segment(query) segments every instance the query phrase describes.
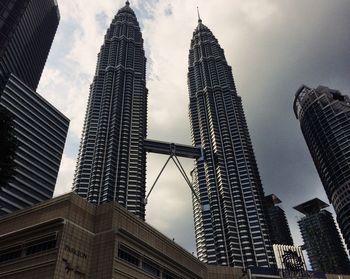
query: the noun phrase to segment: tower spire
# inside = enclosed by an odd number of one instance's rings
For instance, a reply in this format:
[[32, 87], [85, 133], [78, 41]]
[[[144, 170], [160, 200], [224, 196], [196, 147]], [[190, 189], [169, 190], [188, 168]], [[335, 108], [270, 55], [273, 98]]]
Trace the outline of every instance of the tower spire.
[[198, 21], [198, 23], [201, 23], [202, 21], [200, 15], [198, 5], [197, 7]]
[[124, 3], [128, 6], [130, 5], [130, 2], [128, 0]]

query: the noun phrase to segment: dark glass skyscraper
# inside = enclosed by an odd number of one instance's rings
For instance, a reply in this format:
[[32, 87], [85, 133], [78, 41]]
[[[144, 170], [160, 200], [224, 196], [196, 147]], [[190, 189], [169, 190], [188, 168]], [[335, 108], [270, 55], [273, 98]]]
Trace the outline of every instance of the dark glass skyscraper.
[[272, 248], [269, 240], [268, 231], [263, 205], [264, 194], [242, 105], [241, 98], [236, 91], [231, 68], [227, 63], [224, 53], [213, 33], [200, 20], [194, 32], [189, 53], [189, 63], [188, 82], [190, 103], [189, 109], [192, 131], [193, 144], [204, 149], [204, 159], [196, 161], [193, 177], [195, 190], [200, 198], [200, 203], [194, 198], [194, 212], [197, 253], [200, 260], [207, 263], [213, 264], [246, 267], [253, 266], [267, 267], [274, 264]]
[[101, 48], [98, 58], [95, 77], [91, 86], [76, 172], [73, 187], [74, 191], [91, 202], [98, 204], [115, 200], [137, 216], [144, 219], [145, 215], [144, 199], [145, 195], [145, 182], [146, 154], [143, 148], [147, 130], [147, 92], [145, 79], [146, 61], [143, 46], [143, 41], [138, 21], [128, 1], [125, 6], [119, 10], [106, 33], [104, 43]]
[[0, 2], [0, 89], [2, 89], [11, 73], [15, 75], [19, 78], [32, 89], [36, 90], [49, 52], [57, 29], [60, 17], [56, 0], [6, 0]]
[[316, 198], [315, 199], [305, 202], [293, 208], [306, 215], [298, 221], [298, 222], [306, 250], [313, 270], [329, 273], [335, 273], [350, 274], [350, 262], [346, 253], [332, 215], [328, 210], [321, 210], [329, 205]]
[[285, 212], [278, 204], [282, 202], [276, 195], [272, 194], [265, 197], [265, 207], [267, 215], [270, 238], [272, 244], [293, 245], [293, 241], [289, 227]]
[[337, 215], [337, 220], [349, 251], [350, 249], [350, 149], [350, 100], [348, 96], [344, 96], [338, 91], [322, 86], [312, 89], [303, 85], [298, 89], [294, 102], [294, 111], [297, 118], [300, 122], [300, 126], [318, 172], [328, 197], [334, 208]]
[[60, 18], [56, 0], [6, 0], [0, 2], [0, 109], [6, 111], [13, 119], [14, 136], [16, 137], [18, 145], [13, 158], [15, 165], [15, 171], [11, 179], [4, 185], [0, 185], [0, 216], [32, 205], [52, 197], [57, 177], [69, 124], [69, 120], [61, 113], [34, 91], [38, 85]]
[[9, 112], [13, 119], [14, 125], [14, 134], [17, 140], [18, 144], [14, 159], [15, 165], [15, 172], [8, 184], [0, 188], [0, 216], [14, 211], [20, 209], [25, 208], [42, 201], [52, 198], [60, 165], [69, 125], [69, 121], [66, 117], [14, 75], [11, 75], [8, 80], [0, 97], [0, 109], [4, 109]]

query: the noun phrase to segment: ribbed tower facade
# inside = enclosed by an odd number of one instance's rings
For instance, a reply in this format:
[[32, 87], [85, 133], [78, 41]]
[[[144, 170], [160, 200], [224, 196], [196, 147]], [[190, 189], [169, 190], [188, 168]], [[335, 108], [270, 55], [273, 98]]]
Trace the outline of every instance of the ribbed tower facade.
[[190, 102], [189, 107], [193, 141], [194, 146], [203, 146], [205, 156], [203, 160], [197, 160], [193, 174], [194, 187], [200, 199], [200, 203], [193, 198], [197, 253], [200, 260], [206, 263], [242, 267], [256, 266], [267, 267], [274, 264], [273, 252], [269, 239], [263, 206], [264, 194], [242, 105], [241, 97], [237, 95], [231, 68], [226, 61], [224, 53], [217, 40], [210, 30], [200, 20], [193, 34], [189, 55], [189, 63], [188, 82]]
[[341, 94], [339, 91], [322, 86], [313, 89], [303, 85], [298, 89], [294, 102], [294, 111], [297, 118], [300, 122], [300, 126], [318, 172], [329, 200], [334, 207], [339, 225], [349, 252], [350, 250], [350, 150], [350, 97]]
[[145, 80], [146, 62], [143, 46], [143, 41], [138, 21], [128, 1], [125, 6], [118, 11], [106, 33], [98, 58], [95, 76], [91, 86], [76, 172], [74, 180], [73, 190], [92, 203], [99, 204], [110, 201], [115, 200], [137, 216], [144, 219], [145, 213], [144, 205], [146, 157], [143, 145], [147, 130], [147, 92]]

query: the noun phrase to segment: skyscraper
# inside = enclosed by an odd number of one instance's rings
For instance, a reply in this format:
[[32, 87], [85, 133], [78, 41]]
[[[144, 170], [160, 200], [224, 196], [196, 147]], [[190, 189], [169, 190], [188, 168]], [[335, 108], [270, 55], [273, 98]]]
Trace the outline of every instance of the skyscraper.
[[313, 270], [330, 273], [335, 273], [350, 274], [350, 262], [346, 253], [332, 215], [328, 210], [321, 210], [329, 205], [327, 204], [317, 198], [303, 203], [293, 208], [306, 215], [298, 221], [298, 222], [306, 250]]
[[350, 151], [350, 100], [348, 96], [344, 96], [338, 91], [322, 86], [312, 89], [304, 85], [299, 88], [296, 94], [293, 107], [296, 117], [300, 122], [301, 129], [329, 200], [334, 207], [339, 225], [347, 246], [350, 251], [350, 156], [348, 155]]
[[15, 165], [14, 173], [10, 180], [0, 187], [0, 216], [32, 205], [52, 197], [60, 164], [68, 128], [69, 120], [61, 113], [34, 91], [38, 85], [60, 18], [56, 0], [8, 0], [0, 2], [0, 109], [6, 111], [13, 119], [14, 136], [16, 137], [18, 145], [13, 158]]
[[16, 76], [32, 89], [36, 90], [49, 52], [57, 29], [60, 18], [59, 12], [56, 0], [9, 0], [0, 2], [0, 89], [2, 89], [11, 73]]
[[192, 131], [193, 145], [200, 146], [204, 149], [204, 160], [197, 160], [193, 174], [195, 190], [200, 199], [200, 203], [193, 198], [197, 253], [200, 260], [207, 263], [212, 264], [247, 267], [252, 266], [268, 267], [274, 264], [272, 248], [269, 240], [268, 231], [263, 205], [264, 194], [242, 105], [241, 98], [236, 91], [231, 68], [227, 63], [224, 53], [213, 33], [199, 20], [198, 25], [193, 33], [189, 54], [189, 63], [188, 82], [190, 103], [189, 110]]
[[274, 193], [265, 197], [265, 206], [267, 214], [268, 224], [270, 236], [271, 243], [274, 244], [288, 245], [293, 246], [293, 241], [289, 227], [285, 212], [280, 206], [277, 205], [281, 203], [281, 201]]
[[98, 204], [114, 200], [142, 219], [145, 217], [145, 207], [144, 203], [145, 191], [145, 181], [146, 155], [143, 144], [147, 131], [147, 91], [145, 82], [146, 60], [143, 47], [143, 41], [138, 21], [127, 0], [124, 7], [120, 9], [114, 18], [105, 36], [105, 40], [101, 48], [98, 58], [95, 77], [90, 88], [90, 93], [81, 142], [78, 161], [74, 181], [73, 190], [90, 202]]
[[15, 166], [15, 173], [7, 185], [0, 187], [0, 216], [10, 213], [16, 210], [25, 208], [42, 201], [52, 198], [59, 169], [69, 125], [69, 120], [60, 112], [18, 78], [12, 74], [8, 80], [0, 97], [0, 109], [4, 109], [9, 112], [13, 119], [14, 134], [18, 143], [14, 158]]

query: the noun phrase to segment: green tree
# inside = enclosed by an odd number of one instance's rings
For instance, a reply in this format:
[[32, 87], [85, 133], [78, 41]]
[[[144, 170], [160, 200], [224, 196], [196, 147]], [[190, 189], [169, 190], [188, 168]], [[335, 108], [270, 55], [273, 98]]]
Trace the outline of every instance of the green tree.
[[15, 154], [17, 147], [17, 141], [14, 133], [13, 118], [7, 110], [0, 108], [0, 189], [7, 185], [9, 181], [14, 174], [16, 166], [14, 160]]

